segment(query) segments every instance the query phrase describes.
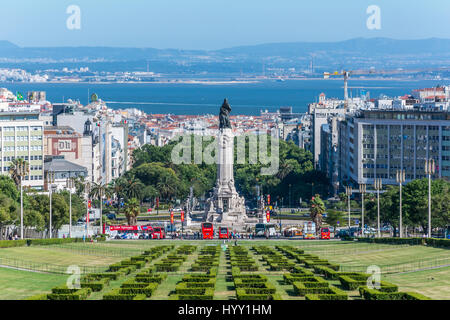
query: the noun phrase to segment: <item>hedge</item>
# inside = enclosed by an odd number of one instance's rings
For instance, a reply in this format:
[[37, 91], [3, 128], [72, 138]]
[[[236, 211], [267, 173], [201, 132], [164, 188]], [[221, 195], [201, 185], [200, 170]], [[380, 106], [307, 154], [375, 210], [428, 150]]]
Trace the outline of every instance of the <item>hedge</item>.
[[305, 300], [348, 300], [348, 295], [344, 293], [340, 294], [306, 294], [305, 296]]
[[183, 282], [176, 285], [175, 292], [177, 295], [205, 295], [209, 293], [207, 292], [212, 292], [213, 295], [214, 289], [212, 288], [199, 287], [193, 288], [187, 288], [184, 284]]
[[321, 294], [342, 295], [346, 295], [343, 291], [331, 285], [319, 287], [320, 286], [308, 287], [304, 285], [308, 283], [297, 282], [293, 282], [294, 288], [294, 290], [295, 294], [301, 296], [305, 296], [308, 294]]
[[267, 281], [266, 279], [252, 278], [254, 279], [238, 278], [236, 279], [234, 279], [234, 284], [235, 288], [266, 288], [267, 286]]
[[172, 296], [171, 295], [171, 299], [180, 300], [213, 300], [214, 293], [214, 289], [210, 288], [206, 288], [200, 293], [202, 294], [188, 293], [178, 293]]
[[103, 273], [92, 273], [85, 275], [81, 278], [81, 282], [82, 281], [90, 279], [98, 280], [103, 279], [117, 280], [122, 274], [123, 273], [117, 272], [105, 272]]
[[363, 296], [365, 300], [431, 300], [431, 299], [423, 295], [417, 293], [411, 292], [383, 292], [378, 290], [366, 288], [361, 288], [360, 292], [362, 296]]
[[49, 301], [50, 300], [85, 300], [89, 296], [92, 291], [90, 288], [83, 288], [70, 293], [52, 293], [47, 295]]
[[281, 297], [277, 294], [272, 294], [268, 293], [264, 294], [259, 294], [249, 293], [245, 290], [247, 289], [242, 289], [238, 288], [240, 289], [236, 289], [236, 295], [238, 300], [281, 300]]
[[364, 286], [367, 284], [367, 280], [370, 276], [370, 275], [360, 273], [362, 274], [348, 275], [342, 275], [338, 277], [339, 280], [342, 286], [345, 290], [357, 290], [360, 286]]
[[0, 240], [0, 248], [5, 248], [12, 247], [36, 245], [48, 245], [66, 243], [79, 242], [83, 242], [83, 238], [52, 238], [50, 239], [37, 239], [15, 240]]
[[294, 282], [298, 281], [302, 282], [309, 281], [314, 281], [315, 278], [314, 274], [309, 275], [303, 274], [299, 274], [292, 273], [288, 274], [283, 274], [283, 279], [286, 285], [287, 284], [291, 284]]
[[214, 288], [216, 283], [216, 279], [214, 278], [212, 278], [207, 281], [201, 281], [195, 282], [191, 281], [187, 282], [182, 282], [178, 284], [177, 283], [176, 289], [181, 289], [200, 288]]
[[103, 295], [103, 300], [145, 300], [147, 295], [143, 294], [123, 293], [119, 293], [120, 289], [114, 289], [108, 293]]
[[137, 275], [135, 276], [135, 280], [136, 282], [151, 283], [159, 283], [159, 284], [168, 276], [165, 274], [159, 274], [155, 275], [149, 275], [145, 276]]
[[123, 287], [119, 289], [119, 294], [135, 294], [135, 295], [139, 294], [143, 294], [149, 297], [151, 296], [158, 286], [158, 284], [156, 283], [150, 283], [143, 287]]
[[99, 291], [103, 290], [103, 288], [109, 284], [109, 279], [107, 278], [103, 278], [103, 279], [95, 281], [81, 281], [80, 285], [82, 289], [83, 288], [90, 288], [91, 290], [96, 292]]

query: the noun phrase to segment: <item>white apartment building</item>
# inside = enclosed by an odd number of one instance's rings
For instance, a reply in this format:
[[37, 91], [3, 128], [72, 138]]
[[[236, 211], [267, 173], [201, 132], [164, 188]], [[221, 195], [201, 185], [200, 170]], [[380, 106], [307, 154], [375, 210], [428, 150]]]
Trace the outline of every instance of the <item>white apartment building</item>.
[[43, 121], [39, 120], [39, 113], [29, 112], [5, 112], [0, 114], [0, 143], [1, 165], [1, 174], [9, 174], [11, 163], [14, 159], [22, 158], [29, 163], [29, 175], [24, 178], [23, 185], [39, 190], [43, 190], [44, 180], [44, 156], [43, 137], [44, 133], [43, 126]]

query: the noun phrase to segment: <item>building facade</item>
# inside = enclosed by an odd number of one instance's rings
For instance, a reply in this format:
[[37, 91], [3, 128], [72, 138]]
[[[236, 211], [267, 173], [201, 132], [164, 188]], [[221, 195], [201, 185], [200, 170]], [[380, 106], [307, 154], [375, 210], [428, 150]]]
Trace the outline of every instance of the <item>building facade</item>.
[[20, 158], [28, 162], [30, 171], [28, 176], [24, 177], [23, 184], [37, 190], [43, 190], [44, 176], [44, 153], [43, 138], [44, 134], [43, 121], [39, 120], [39, 113], [31, 112], [6, 112], [0, 114], [0, 138], [1, 170], [2, 174], [9, 174], [10, 165], [12, 160]]

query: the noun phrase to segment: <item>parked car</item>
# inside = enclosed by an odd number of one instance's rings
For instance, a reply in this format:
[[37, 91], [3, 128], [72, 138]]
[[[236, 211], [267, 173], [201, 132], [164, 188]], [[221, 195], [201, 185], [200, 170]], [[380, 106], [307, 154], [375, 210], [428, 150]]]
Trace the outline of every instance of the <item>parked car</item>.
[[109, 213], [107, 216], [108, 219], [112, 220], [116, 220], [117, 218], [115, 213]]

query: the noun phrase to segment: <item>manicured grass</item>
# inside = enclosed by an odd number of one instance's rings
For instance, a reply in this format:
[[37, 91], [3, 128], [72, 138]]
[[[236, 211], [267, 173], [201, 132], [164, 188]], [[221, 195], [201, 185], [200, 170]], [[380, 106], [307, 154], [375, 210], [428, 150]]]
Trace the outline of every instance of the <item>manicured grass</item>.
[[97, 256], [74, 252], [70, 250], [66, 250], [61, 248], [54, 248], [51, 246], [41, 246], [39, 247], [25, 247], [5, 248], [0, 250], [0, 258], [21, 260], [36, 263], [44, 263], [65, 266], [69, 266], [75, 264], [85, 266], [107, 266], [115, 262], [120, 261], [120, 257]]
[[433, 269], [408, 273], [396, 274], [386, 276], [382, 279], [396, 284], [399, 286], [399, 291], [415, 291], [431, 298], [436, 299], [450, 299], [450, 267], [444, 267], [446, 268]]
[[[360, 267], [364, 269], [371, 264], [381, 266], [383, 280], [398, 284], [401, 291], [414, 291], [436, 299], [450, 299], [450, 266], [429, 270], [420, 271], [421, 267], [418, 261], [432, 262], [447, 261], [450, 257], [450, 251], [445, 249], [417, 246], [378, 244], [336, 241], [272, 240], [238, 240], [238, 245], [249, 248], [255, 245], [265, 245], [273, 248], [277, 245], [287, 245], [302, 248], [307, 253], [311, 253], [345, 267]], [[178, 246], [190, 244], [200, 247], [207, 245], [220, 245], [224, 241], [216, 240], [192, 240], [188, 241], [170, 240], [115, 240], [99, 243], [83, 243], [65, 244], [60, 246], [23, 247], [0, 249], [0, 258], [4, 257], [32, 261], [38, 263], [50, 263], [67, 266], [74, 264], [97, 266], [106, 266], [142, 252], [152, 247], [169, 244]], [[52, 287], [64, 284], [68, 275], [44, 274], [0, 268], [0, 299], [21, 299], [39, 293], [48, 292]], [[199, 249], [189, 255], [177, 272], [168, 273], [167, 279], [162, 282], [150, 298], [152, 300], [166, 300], [184, 274], [190, 273], [190, 267], [198, 257]], [[269, 271], [265, 262], [260, 260], [261, 256], [250, 250], [250, 255], [255, 260], [258, 267], [257, 273], [267, 275], [270, 283], [274, 285], [282, 299], [291, 300], [305, 299], [293, 294], [292, 285], [283, 284], [283, 274], [287, 271]], [[214, 299], [219, 300], [237, 299], [233, 282], [228, 279], [227, 273], [232, 271], [223, 251], [220, 256], [220, 264], [217, 277]], [[389, 274], [384, 272], [387, 265], [396, 265], [403, 266], [416, 272]], [[119, 287], [125, 279], [111, 282], [106, 291]], [[101, 299], [105, 291], [91, 294], [90, 299]], [[360, 299], [357, 291], [348, 293], [350, 299]], [[234, 240], [226, 243], [229, 247], [234, 246]], [[339, 281], [336, 281], [333, 285], [339, 286]]]
[[63, 275], [47, 274], [17, 270], [5, 268], [0, 268], [0, 300], [20, 300], [33, 295], [48, 292], [50, 292], [51, 288], [65, 283], [69, 275]]

